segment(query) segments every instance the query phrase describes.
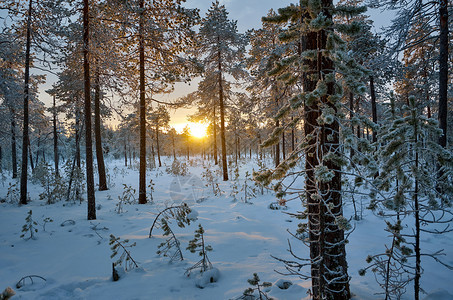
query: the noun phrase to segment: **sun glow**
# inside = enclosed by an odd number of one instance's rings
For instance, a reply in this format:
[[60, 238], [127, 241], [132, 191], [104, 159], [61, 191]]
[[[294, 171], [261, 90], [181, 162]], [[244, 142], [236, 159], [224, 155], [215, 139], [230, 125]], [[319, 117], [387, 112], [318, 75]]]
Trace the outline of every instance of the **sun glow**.
[[192, 136], [197, 138], [201, 138], [205, 137], [207, 133], [207, 129], [208, 125], [207, 124], [199, 123], [193, 123], [191, 122], [187, 124], [189, 128], [189, 131]]

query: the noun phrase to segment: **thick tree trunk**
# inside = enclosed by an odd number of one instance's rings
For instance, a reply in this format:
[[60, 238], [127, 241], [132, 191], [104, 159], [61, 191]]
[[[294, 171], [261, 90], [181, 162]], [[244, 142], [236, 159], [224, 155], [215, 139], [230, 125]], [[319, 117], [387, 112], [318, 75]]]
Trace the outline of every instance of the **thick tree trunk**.
[[[223, 90], [222, 67], [222, 63], [220, 51], [219, 50], [218, 57], [218, 66], [219, 76], [218, 80], [219, 88], [219, 100], [221, 124], [221, 138], [222, 158], [223, 180], [228, 181], [227, 157], [226, 148], [225, 125], [225, 114], [224, 95]], [[218, 37], [218, 40], [220, 40], [220, 37]]]
[[285, 133], [283, 130], [282, 135], [282, 159], [285, 160], [286, 158], [286, 142]]
[[[329, 106], [332, 110], [337, 111], [336, 106], [328, 101], [328, 96], [334, 93], [333, 83], [327, 83], [328, 89], [327, 95], [322, 97], [318, 102], [306, 104], [304, 126], [305, 136], [313, 135], [316, 137], [309, 139], [305, 152], [305, 159], [306, 179], [305, 183], [308, 215], [312, 285], [313, 299], [349, 299], [350, 297], [345, 249], [344, 232], [337, 226], [336, 217], [342, 216], [341, 185], [341, 178], [340, 167], [332, 161], [324, 161], [323, 156], [331, 151], [335, 153], [340, 151], [339, 138], [339, 125], [338, 121], [321, 126], [317, 121], [321, 114], [321, 104]], [[333, 62], [322, 54], [321, 50], [325, 49], [327, 37], [325, 30], [320, 31], [308, 33], [304, 39], [303, 44], [304, 50], [318, 50], [318, 57], [316, 61], [305, 61], [311, 71], [305, 73], [303, 79], [304, 91], [309, 92], [315, 90], [317, 82], [313, 78], [314, 74], [321, 79], [333, 71]], [[330, 182], [321, 181], [315, 177], [315, 168], [321, 165], [328, 168], [334, 175]], [[323, 14], [329, 18], [332, 18], [328, 10], [332, 5], [332, 0], [322, 0]]]
[[144, 24], [144, 0], [140, 0], [139, 7], [140, 5], [139, 36], [139, 56], [140, 96], [140, 113], [139, 111], [140, 119], [140, 155], [139, 178], [139, 204], [147, 204], [146, 193], [146, 112], [145, 89], [145, 73], [144, 34], [143, 30]]
[[26, 40], [25, 63], [25, 76], [24, 91], [23, 114], [23, 119], [24, 117], [23, 126], [22, 151], [22, 162], [20, 188], [20, 204], [27, 204], [27, 190], [28, 168], [28, 161], [27, 157], [28, 153], [29, 133], [29, 81], [30, 73], [29, 75], [30, 61], [31, 35], [31, 27], [32, 5], [32, 0], [29, 0], [29, 6], [27, 18]]
[[104, 162], [102, 142], [101, 133], [101, 128], [100, 105], [100, 89], [99, 66], [96, 66], [95, 79], [94, 110], [95, 140], [96, 158], [98, 167], [99, 183], [99, 191], [108, 190], [106, 176], [105, 166]]
[[[354, 96], [352, 92], [349, 92], [349, 118], [351, 123], [350, 125], [352, 133], [353, 135], [354, 133], [354, 126], [352, 121], [354, 114]], [[351, 147], [350, 152], [350, 159], [351, 157], [351, 160], [355, 153], [355, 151], [354, 147]]]
[[11, 109], [11, 148], [12, 168], [12, 177], [13, 179], [17, 178], [17, 156], [16, 137], [16, 129], [15, 114], [13, 109]]
[[439, 13], [440, 17], [439, 54], [439, 113], [438, 117], [439, 121], [439, 126], [443, 133], [439, 139], [439, 145], [446, 148], [447, 144], [447, 133], [448, 89], [448, 42], [449, 44], [448, 35], [448, 0], [441, 0], [440, 3]]
[[57, 123], [56, 98], [54, 94], [53, 99], [53, 143], [54, 157], [54, 161], [55, 173], [58, 178], [59, 176], [59, 162], [58, 143]]
[[214, 102], [213, 109], [213, 152], [215, 165], [218, 165], [218, 161], [217, 144], [217, 137], [216, 118], [216, 106]]
[[[377, 111], [376, 96], [375, 91], [374, 80], [373, 76], [369, 76], [370, 86], [371, 103], [372, 113], [372, 120], [374, 124], [377, 124]], [[373, 139], [373, 143], [376, 143], [377, 141], [377, 131], [373, 129], [372, 131]]]
[[84, 104], [85, 138], [86, 160], [87, 193], [87, 216], [88, 220], [96, 220], [95, 190], [94, 189], [93, 161], [92, 144], [91, 108], [91, 97], [89, 56], [89, 0], [84, 0], [83, 13], [83, 54], [84, 64], [83, 62], [84, 76], [84, 94], [85, 98]]

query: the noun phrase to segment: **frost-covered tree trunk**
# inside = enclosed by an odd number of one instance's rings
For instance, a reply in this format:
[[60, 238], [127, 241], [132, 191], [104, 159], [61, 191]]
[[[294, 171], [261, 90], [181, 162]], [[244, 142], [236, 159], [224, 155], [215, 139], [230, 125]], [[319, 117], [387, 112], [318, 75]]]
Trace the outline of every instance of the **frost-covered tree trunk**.
[[55, 173], [58, 178], [59, 176], [59, 160], [58, 145], [58, 141], [57, 122], [57, 117], [56, 102], [56, 98], [54, 94], [53, 96], [53, 112], [52, 110], [53, 116], [53, 143], [54, 157], [54, 161]]
[[[338, 226], [336, 218], [342, 216], [341, 181], [340, 166], [333, 161], [323, 158], [329, 153], [334, 153], [338, 155], [340, 151], [339, 138], [339, 124], [337, 118], [323, 124], [319, 124], [322, 115], [327, 110], [336, 115], [337, 107], [328, 100], [329, 96], [335, 94], [333, 82], [325, 82], [326, 77], [333, 72], [334, 66], [332, 60], [328, 57], [323, 55], [322, 50], [326, 49], [327, 33], [324, 29], [316, 32], [308, 32], [304, 38], [303, 45], [304, 51], [314, 50], [317, 54], [316, 60], [304, 60], [310, 71], [303, 74], [303, 87], [305, 92], [315, 91], [319, 81], [323, 80], [327, 87], [326, 94], [313, 101], [306, 101], [304, 111], [304, 126], [305, 136], [314, 136], [308, 139], [308, 144], [305, 151], [305, 162], [306, 176], [305, 183], [308, 212], [308, 220], [310, 247], [312, 289], [313, 299], [349, 299], [350, 297], [345, 248], [344, 231]], [[329, 10], [332, 6], [332, 0], [322, 0], [322, 12], [327, 18], [332, 19]], [[329, 178], [324, 178], [318, 171], [323, 169], [328, 170]]]
[[139, 58], [140, 96], [139, 110], [140, 142], [139, 185], [139, 204], [147, 204], [146, 193], [146, 113], [145, 90], [145, 60], [144, 27], [144, 0], [140, 0], [139, 5], [140, 9], [139, 24]]
[[27, 204], [27, 192], [28, 162], [28, 158], [29, 128], [29, 82], [30, 76], [29, 72], [30, 66], [30, 58], [31, 36], [31, 27], [32, 5], [32, 0], [29, 0], [29, 5], [26, 24], [26, 38], [25, 61], [25, 77], [24, 92], [23, 115], [23, 126], [22, 149], [22, 160], [20, 188], [20, 204]]
[[216, 118], [216, 105], [213, 105], [213, 120], [212, 124], [213, 128], [213, 152], [215, 165], [218, 165], [218, 161], [217, 144], [217, 137]]
[[13, 179], [17, 178], [17, 156], [16, 137], [16, 128], [15, 113], [13, 109], [11, 109], [11, 149], [12, 169], [12, 177]]
[[87, 182], [87, 196], [88, 212], [87, 216], [88, 220], [96, 220], [96, 210], [95, 197], [94, 184], [93, 163], [92, 142], [91, 110], [90, 70], [89, 59], [89, 0], [83, 0], [83, 53], [84, 85], [84, 105], [85, 127], [86, 170]]
[[95, 129], [94, 127], [95, 135], [95, 139], [96, 159], [98, 167], [99, 185], [99, 191], [108, 190], [106, 178], [106, 174], [103, 153], [102, 141], [101, 136], [101, 127], [100, 104], [100, 89], [99, 66], [96, 66], [95, 76], [94, 81], [95, 86], [94, 101], [94, 121]]
[[218, 45], [219, 49], [218, 52], [218, 73], [219, 98], [220, 120], [221, 125], [220, 132], [222, 156], [223, 181], [228, 181], [228, 174], [227, 157], [226, 148], [225, 125], [225, 111], [224, 98], [223, 85], [222, 58], [220, 50], [220, 36], [218, 36]]
[[439, 126], [443, 133], [439, 139], [439, 143], [442, 147], [446, 148], [447, 144], [447, 125], [448, 103], [448, 49], [449, 45], [448, 36], [448, 0], [440, 0], [439, 14], [440, 22], [439, 49], [439, 117], [438, 115], [439, 122]]
[[[372, 75], [370, 76], [369, 77], [370, 91], [371, 99], [372, 119], [373, 123], [376, 124], [377, 124], [377, 113], [376, 96], [374, 82], [374, 78]], [[375, 129], [373, 129], [372, 132], [373, 139], [373, 143], [376, 143], [377, 141], [377, 133]]]

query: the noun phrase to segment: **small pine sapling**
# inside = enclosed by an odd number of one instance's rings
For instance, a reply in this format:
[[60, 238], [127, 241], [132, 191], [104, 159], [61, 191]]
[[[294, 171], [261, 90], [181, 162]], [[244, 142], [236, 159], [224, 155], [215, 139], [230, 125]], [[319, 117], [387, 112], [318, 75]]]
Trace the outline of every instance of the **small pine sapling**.
[[251, 177], [250, 173], [247, 171], [245, 174], [245, 179], [244, 184], [241, 190], [244, 192], [244, 199], [243, 197], [244, 203], [250, 203], [249, 200], [256, 197], [256, 189], [250, 185], [250, 181]]
[[[39, 230], [35, 227], [39, 224], [37, 222], [33, 220], [32, 215], [32, 210], [29, 210], [29, 211], [26, 218], [25, 219], [25, 223], [22, 228], [22, 232], [23, 232], [20, 237], [25, 239], [24, 240], [34, 239], [33, 240], [37, 239], [36, 238], [35, 233], [39, 232], [37, 231]], [[29, 234], [30, 236], [26, 238], [25, 236]]]
[[149, 194], [149, 198], [152, 204], [154, 201], [153, 196], [154, 188], [155, 184], [151, 178], [148, 186], [148, 190], [150, 191]]
[[204, 236], [204, 230], [201, 224], [199, 224], [199, 228], [195, 232], [194, 239], [190, 241], [188, 246], [186, 249], [193, 253], [197, 252], [203, 258], [194, 265], [186, 270], [185, 275], [186, 273], [188, 277], [194, 269], [200, 269], [200, 273], [202, 273], [213, 268], [211, 263], [208, 257], [207, 252], [212, 251], [212, 247], [209, 245], [205, 245]]
[[[254, 298], [262, 300], [270, 300], [273, 298], [270, 298], [267, 294], [264, 289], [268, 288], [272, 286], [272, 283], [268, 282], [264, 282], [260, 285], [260, 279], [257, 273], [253, 273], [253, 278], [247, 280], [248, 282], [252, 287], [247, 288], [243, 293], [243, 296], [239, 299], [245, 299]], [[254, 297], [255, 290], [258, 294], [258, 298]]]
[[122, 241], [121, 242], [120, 237], [116, 238], [112, 233], [110, 236], [110, 240], [109, 245], [111, 245], [111, 247], [112, 253], [110, 257], [113, 258], [117, 255], [118, 255], [118, 251], [122, 251], [121, 255], [119, 257], [114, 263], [114, 267], [115, 267], [119, 265], [121, 266], [124, 262], [124, 267], [125, 271], [127, 271], [133, 268], [138, 268], [138, 266], [134, 259], [132, 257], [130, 253], [127, 249], [133, 247], [137, 244], [135, 242], [129, 245], [127, 245], [129, 242], [128, 238]]
[[161, 227], [164, 232], [163, 235], [169, 237], [158, 246], [157, 254], [160, 255], [162, 254], [165, 257], [170, 257], [170, 262], [177, 261], [177, 260], [182, 261], [183, 257], [182, 252], [180, 248], [180, 242], [176, 237], [174, 233], [169, 226], [167, 221], [164, 217], [161, 220]]
[[239, 168], [237, 167], [235, 168], [234, 169], [234, 173], [232, 177], [232, 181], [231, 188], [230, 196], [231, 196], [235, 199], [232, 201], [237, 201], [236, 195], [239, 193], [238, 185], [239, 173]]
[[126, 185], [128, 184], [123, 184], [123, 192], [122, 196], [118, 196], [119, 201], [116, 205], [116, 212], [119, 214], [125, 211], [124, 210], [123, 208], [124, 204], [132, 204], [136, 201], [135, 196], [135, 194], [136, 190], [130, 186]]
[[156, 216], [150, 229], [149, 238], [153, 237], [152, 236], [152, 232], [154, 228], [163, 228], [162, 220], [166, 220], [166, 227], [170, 222], [168, 221], [172, 219], [176, 220], [178, 227], [184, 228], [186, 224], [189, 225], [191, 221], [195, 221], [197, 219], [196, 212], [191, 209], [185, 202], [181, 205], [168, 207], [163, 210]]
[[384, 292], [377, 294], [385, 295], [385, 299], [400, 299], [406, 290], [406, 286], [414, 279], [414, 267], [408, 265], [407, 262], [408, 258], [412, 255], [413, 251], [412, 249], [404, 245], [406, 241], [401, 233], [402, 227], [401, 222], [399, 219], [396, 224], [387, 223], [387, 231], [391, 233], [392, 243], [390, 247], [386, 247], [386, 252], [379, 254], [369, 255], [366, 260], [370, 265], [367, 267], [359, 270], [359, 275], [364, 276], [369, 268], [375, 275], [376, 280]]
[[207, 182], [206, 187], [211, 186], [213, 191], [214, 196], [218, 196], [222, 193], [221, 192], [217, 179], [217, 174], [213, 173], [209, 168], [206, 168], [204, 172], [203, 171], [202, 176]]
[[6, 198], [5, 197], [6, 202], [11, 203], [16, 203], [18, 202], [20, 197], [20, 193], [17, 181], [16, 183], [9, 183]]

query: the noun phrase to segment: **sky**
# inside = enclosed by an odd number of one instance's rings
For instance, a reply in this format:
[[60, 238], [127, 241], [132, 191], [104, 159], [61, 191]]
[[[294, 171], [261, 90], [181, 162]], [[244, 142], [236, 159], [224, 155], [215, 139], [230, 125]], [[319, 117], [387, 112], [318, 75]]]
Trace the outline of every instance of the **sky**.
[[[296, 1], [255, 0], [220, 0], [219, 2], [224, 5], [229, 13], [229, 19], [237, 21], [238, 32], [243, 33], [249, 29], [261, 27], [261, 17], [266, 15], [271, 8], [276, 10]], [[175, 85], [175, 90], [173, 93], [164, 95], [153, 95], [160, 100], [169, 101], [174, 100], [196, 90], [198, 81], [194, 80], [190, 85], [180, 83]], [[180, 109], [176, 111], [170, 109], [171, 118], [170, 125], [181, 131], [187, 122], [187, 115], [193, 112], [195, 109]], [[389, 23], [392, 14], [387, 12], [383, 13], [378, 10], [374, 10], [367, 13], [375, 23], [375, 27], [377, 31], [383, 26]], [[203, 17], [213, 2], [210, 0], [187, 0], [184, 6], [191, 8], [199, 8], [201, 17]], [[49, 89], [56, 78], [54, 75], [48, 75], [48, 81], [41, 88], [40, 99], [49, 106], [51, 102], [50, 96], [43, 91]], [[109, 121], [114, 125], [117, 121]]]

